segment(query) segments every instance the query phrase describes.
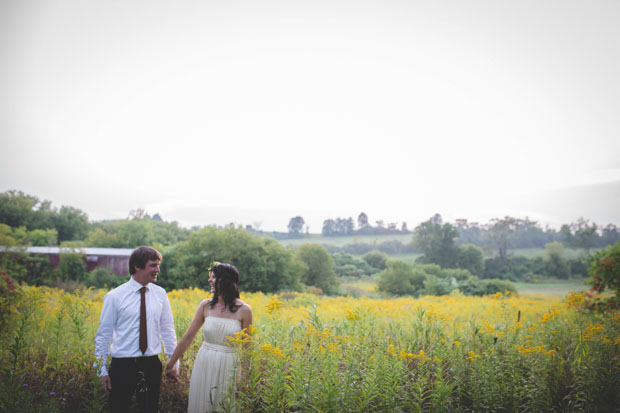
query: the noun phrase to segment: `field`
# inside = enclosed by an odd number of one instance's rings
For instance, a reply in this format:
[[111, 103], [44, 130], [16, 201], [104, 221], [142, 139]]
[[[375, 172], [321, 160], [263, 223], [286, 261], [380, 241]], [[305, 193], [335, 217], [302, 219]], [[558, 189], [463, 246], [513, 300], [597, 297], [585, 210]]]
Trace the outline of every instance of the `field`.
[[340, 247], [350, 244], [362, 243], [371, 244], [379, 244], [386, 241], [399, 241], [406, 245], [412, 242], [412, 234], [377, 235], [338, 236], [326, 237], [319, 234], [309, 234], [303, 238], [291, 239], [283, 239], [278, 241], [285, 246], [292, 246], [296, 247], [308, 243], [325, 244]]
[[553, 281], [551, 280], [538, 283], [528, 283], [518, 282], [514, 283], [517, 289], [520, 294], [536, 294], [555, 297], [563, 297], [568, 295], [571, 291], [578, 292], [588, 291], [591, 287], [585, 283], [585, 280], [571, 280]]
[[[295, 248], [306, 243], [313, 243], [338, 247], [342, 247], [347, 245], [360, 243], [378, 245], [387, 241], [398, 241], [404, 244], [411, 244], [413, 235], [409, 234], [346, 236], [336, 236], [328, 237], [317, 234], [310, 234], [302, 238], [277, 240], [286, 247], [290, 246]], [[545, 248], [518, 248], [518, 249], [508, 249], [508, 256], [523, 256], [529, 259], [539, 257], [543, 258], [545, 255]], [[585, 253], [582, 249], [565, 248], [563, 256], [567, 259], [579, 259], [584, 257]], [[421, 253], [413, 253], [409, 254], [390, 254], [389, 257], [395, 259], [400, 259], [410, 263], [414, 262], [416, 258], [422, 255]], [[497, 250], [486, 246], [483, 250], [485, 258], [490, 258], [497, 255]]]
[[[233, 409], [233, 398], [239, 411], [276, 412], [542, 411], [613, 411], [619, 408], [620, 364], [620, 312], [602, 314], [578, 310], [583, 296], [573, 294], [566, 298], [523, 295], [517, 296], [500, 294], [484, 297], [455, 296], [411, 298], [327, 297], [291, 292], [278, 295], [245, 294], [241, 297], [252, 306], [255, 320], [250, 336], [238, 335], [231, 340], [240, 347], [242, 372], [228, 406]], [[81, 411], [103, 411], [105, 403], [93, 370], [93, 341], [105, 290], [88, 290], [69, 293], [50, 288], [24, 287], [20, 292], [3, 295], [2, 308], [0, 410], [16, 412]], [[182, 361], [180, 384], [164, 383], [162, 390], [162, 412], [181, 412], [186, 410], [189, 373], [201, 339], [197, 338]], [[192, 289], [169, 292], [179, 336], [184, 332], [200, 300], [210, 295], [202, 290]]]

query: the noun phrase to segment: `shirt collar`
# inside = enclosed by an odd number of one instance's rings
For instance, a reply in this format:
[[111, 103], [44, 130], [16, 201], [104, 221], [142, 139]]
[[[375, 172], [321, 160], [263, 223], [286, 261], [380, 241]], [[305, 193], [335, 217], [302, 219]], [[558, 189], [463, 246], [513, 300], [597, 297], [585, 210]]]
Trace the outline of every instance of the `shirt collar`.
[[[136, 281], [132, 276], [129, 281], [130, 286], [132, 291], [140, 291], [140, 290], [143, 286], [143, 285]], [[150, 290], [150, 283], [145, 286], [147, 290], [151, 291]]]

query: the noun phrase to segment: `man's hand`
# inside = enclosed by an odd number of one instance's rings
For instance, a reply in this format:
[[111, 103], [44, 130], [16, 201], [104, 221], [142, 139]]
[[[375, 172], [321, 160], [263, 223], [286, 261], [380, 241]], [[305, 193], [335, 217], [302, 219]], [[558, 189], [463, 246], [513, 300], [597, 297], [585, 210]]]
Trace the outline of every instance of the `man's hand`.
[[176, 365], [172, 365], [174, 366], [166, 366], [166, 376], [170, 382], [175, 383], [178, 381], [178, 369]]
[[101, 377], [101, 379], [100, 380], [106, 393], [107, 395], [112, 388], [111, 381], [111, 380], [109, 375], [108, 375]]

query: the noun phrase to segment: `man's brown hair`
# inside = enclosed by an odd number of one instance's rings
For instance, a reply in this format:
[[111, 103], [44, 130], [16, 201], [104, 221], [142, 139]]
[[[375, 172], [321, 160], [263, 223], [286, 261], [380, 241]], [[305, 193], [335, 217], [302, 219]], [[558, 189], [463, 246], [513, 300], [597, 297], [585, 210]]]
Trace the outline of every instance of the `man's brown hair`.
[[140, 246], [133, 251], [130, 257], [129, 262], [129, 271], [131, 275], [135, 274], [136, 270], [135, 269], [136, 266], [141, 269], [145, 268], [146, 263], [150, 260], [161, 260], [162, 256], [157, 250], [151, 247], [145, 246]]

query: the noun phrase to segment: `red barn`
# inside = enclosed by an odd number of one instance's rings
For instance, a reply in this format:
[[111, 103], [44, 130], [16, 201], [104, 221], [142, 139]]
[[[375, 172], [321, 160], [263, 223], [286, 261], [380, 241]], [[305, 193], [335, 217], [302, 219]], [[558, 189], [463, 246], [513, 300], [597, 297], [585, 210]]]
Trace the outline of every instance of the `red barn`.
[[76, 249], [57, 247], [26, 247], [25, 252], [32, 254], [47, 254], [53, 269], [57, 267], [59, 263], [61, 254], [76, 253], [84, 254], [84, 259], [89, 272], [97, 268], [106, 268], [118, 275], [129, 275], [129, 258], [134, 249], [106, 248], [82, 248]]

